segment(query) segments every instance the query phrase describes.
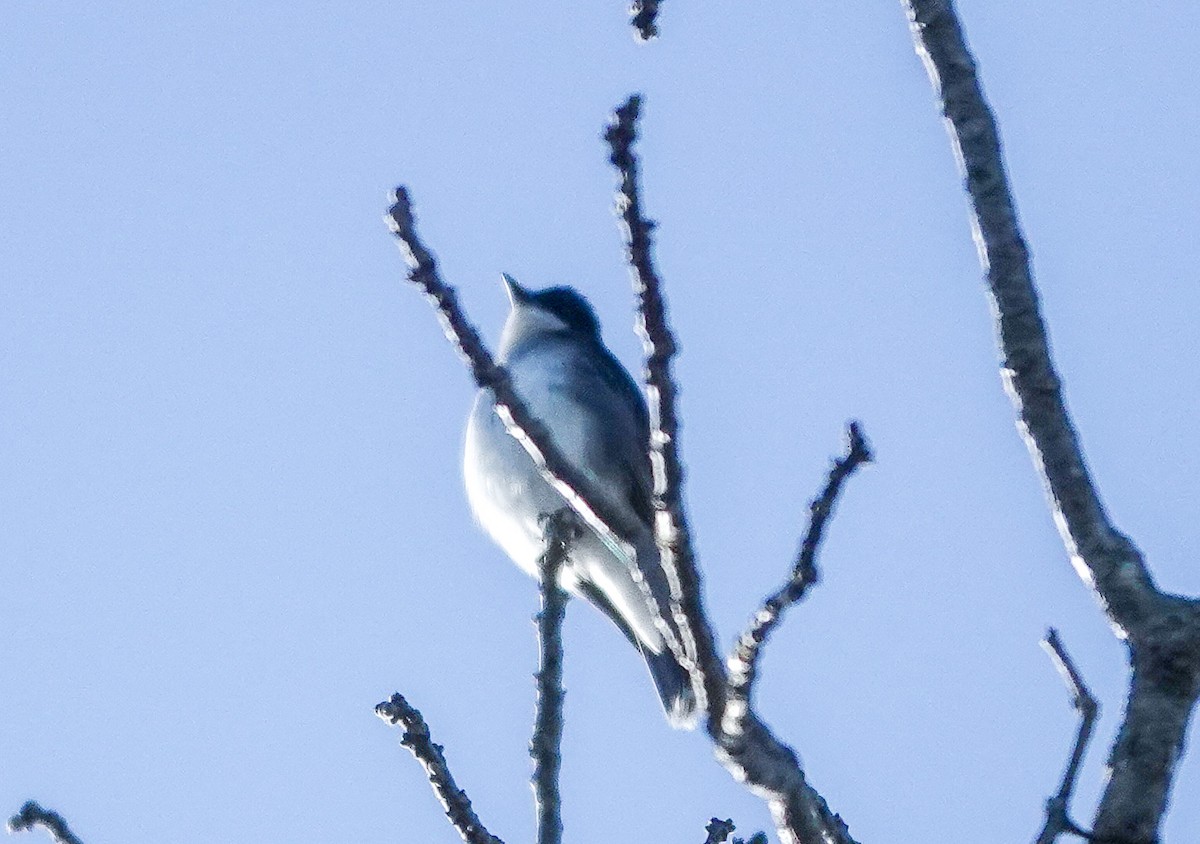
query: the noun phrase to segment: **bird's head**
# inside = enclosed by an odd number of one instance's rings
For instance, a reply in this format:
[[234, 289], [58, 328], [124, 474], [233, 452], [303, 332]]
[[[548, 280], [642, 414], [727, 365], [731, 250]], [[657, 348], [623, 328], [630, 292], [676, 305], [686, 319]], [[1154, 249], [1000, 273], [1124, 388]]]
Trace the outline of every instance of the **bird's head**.
[[501, 342], [501, 353], [506, 356], [517, 346], [543, 336], [554, 335], [596, 341], [600, 340], [600, 325], [593, 308], [584, 296], [570, 286], [558, 286], [536, 291], [529, 290], [521, 285], [509, 274], [501, 274], [509, 296], [511, 307]]

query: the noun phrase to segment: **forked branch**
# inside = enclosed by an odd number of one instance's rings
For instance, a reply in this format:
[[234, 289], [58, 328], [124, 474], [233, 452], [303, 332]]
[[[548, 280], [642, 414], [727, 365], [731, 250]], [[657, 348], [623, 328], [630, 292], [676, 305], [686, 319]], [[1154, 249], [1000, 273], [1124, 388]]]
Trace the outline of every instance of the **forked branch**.
[[1065, 404], [1060, 378], [1053, 362], [1029, 258], [1006, 173], [995, 119], [985, 100], [960, 23], [950, 0], [905, 0], [912, 36], [940, 102], [971, 205], [973, 232], [992, 301], [1002, 360], [1002, 376], [1018, 415], [1018, 427], [1043, 480], [1060, 534], [1077, 573], [1097, 595], [1129, 649], [1132, 675], [1125, 716], [1110, 758], [1110, 778], [1094, 822], [1094, 839], [1140, 844], [1157, 841], [1177, 763], [1183, 751], [1188, 724], [1200, 693], [1200, 600], [1161, 593], [1155, 584], [1137, 547], [1110, 522], [1085, 462], [1082, 449]]
[[[678, 450], [677, 391], [670, 370], [676, 344], [667, 323], [660, 279], [651, 260], [653, 225], [642, 214], [638, 181], [638, 163], [633, 151], [640, 100], [635, 96], [618, 109], [606, 135], [620, 178], [618, 205], [626, 236], [627, 254], [639, 302], [639, 329], [647, 352], [647, 390], [652, 429], [649, 446], [654, 478], [655, 533], [666, 578], [671, 587], [670, 624], [679, 635], [681, 657], [708, 706], [707, 726], [719, 760], [735, 777], [766, 799], [784, 844], [854, 844], [845, 825], [806, 780], [795, 752], [772, 733], [747, 704], [753, 679], [738, 687], [747, 693], [733, 722], [724, 718], [729, 681], [703, 606], [701, 580], [693, 553], [682, 495], [683, 469]], [[602, 509], [604, 498], [587, 495], [587, 481], [564, 459], [545, 430], [512, 389], [507, 373], [497, 366], [457, 304], [454, 292], [440, 280], [434, 258], [418, 238], [407, 192], [398, 187], [387, 219], [405, 254], [412, 280], [435, 306], [446, 333], [470, 367], [478, 386], [492, 391], [498, 416], [539, 467], [541, 474], [611, 549], [630, 566], [635, 560], [632, 549], [618, 537], [636, 533], [636, 526], [622, 524], [620, 513]], [[850, 452], [835, 468], [825, 492], [813, 506], [813, 520], [800, 554], [801, 579], [815, 571], [815, 556], [823, 528], [843, 479], [870, 456], [858, 426], [852, 426]], [[557, 798], [539, 796], [539, 806], [549, 806]], [[553, 835], [553, 821], [542, 828]], [[395, 705], [386, 717], [396, 720]], [[547, 758], [546, 769], [558, 763]]]

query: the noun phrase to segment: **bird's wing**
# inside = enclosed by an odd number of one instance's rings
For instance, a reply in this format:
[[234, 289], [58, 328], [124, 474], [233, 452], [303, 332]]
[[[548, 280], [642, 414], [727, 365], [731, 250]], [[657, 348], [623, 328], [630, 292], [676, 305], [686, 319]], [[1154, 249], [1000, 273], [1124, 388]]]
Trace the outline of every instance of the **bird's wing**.
[[[589, 439], [591, 447], [600, 450], [589, 465], [609, 467], [612, 475], [624, 479], [626, 503], [647, 527], [653, 524], [652, 492], [653, 485], [649, 453], [650, 424], [645, 397], [630, 375], [607, 349], [598, 343], [590, 355], [577, 357], [577, 365], [585, 370], [575, 382], [573, 399], [592, 413], [592, 423], [604, 429], [607, 435]], [[629, 411], [618, 415], [611, 412], [613, 402]]]

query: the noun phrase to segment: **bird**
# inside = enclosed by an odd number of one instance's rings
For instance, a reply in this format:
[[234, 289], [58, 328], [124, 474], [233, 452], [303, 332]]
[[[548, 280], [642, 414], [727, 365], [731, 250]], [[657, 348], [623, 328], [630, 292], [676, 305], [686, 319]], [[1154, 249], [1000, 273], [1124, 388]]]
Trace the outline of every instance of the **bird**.
[[[598, 496], [619, 515], [622, 526], [610, 525], [635, 552], [635, 561], [616, 552], [587, 526], [570, 543], [559, 577], [559, 587], [597, 607], [643, 655], [670, 726], [680, 729], [693, 729], [699, 717], [698, 699], [688, 672], [672, 652], [668, 636], [678, 637], [670, 623], [652, 608], [629, 566], [634, 564], [660, 609], [668, 607], [669, 585], [661, 568], [653, 531], [652, 478], [649, 451], [650, 422], [645, 398], [636, 383], [603, 342], [598, 318], [587, 298], [569, 285], [529, 291], [508, 274], [501, 274], [511, 304], [495, 359], [509, 374], [513, 388], [545, 428], [564, 457], [589, 482], [583, 496]], [[519, 568], [537, 579], [546, 517], [568, 506], [564, 498], [542, 477], [529, 454], [508, 432], [496, 413], [493, 392], [485, 387], [477, 393], [466, 429], [463, 466], [468, 501], [477, 521]]]

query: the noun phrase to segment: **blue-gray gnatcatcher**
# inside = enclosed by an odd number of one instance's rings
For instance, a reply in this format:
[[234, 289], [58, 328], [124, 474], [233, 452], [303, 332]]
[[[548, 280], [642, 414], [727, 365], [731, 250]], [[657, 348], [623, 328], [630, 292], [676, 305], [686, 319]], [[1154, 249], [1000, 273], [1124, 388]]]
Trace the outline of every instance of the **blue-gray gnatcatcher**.
[[[504, 274], [511, 305], [496, 359], [507, 368], [516, 391], [547, 429], [561, 452], [591, 483], [584, 496], [602, 496], [607, 505], [623, 515], [622, 527], [612, 526], [635, 551], [636, 560], [624, 560], [588, 528], [572, 542], [558, 581], [564, 589], [591, 602], [607, 615], [644, 656], [670, 724], [680, 729], [695, 726], [698, 704], [688, 676], [669, 649], [661, 624], [629, 566], [634, 564], [663, 612], [668, 606], [669, 588], [660, 566], [652, 528], [652, 480], [648, 453], [649, 423], [645, 399], [631, 377], [602, 342], [598, 320], [588, 301], [570, 286], [529, 291]], [[480, 390], [468, 420], [463, 470], [470, 504], [481, 525], [523, 571], [537, 578], [544, 517], [568, 505], [540, 475], [532, 460], [495, 414], [491, 391]]]

